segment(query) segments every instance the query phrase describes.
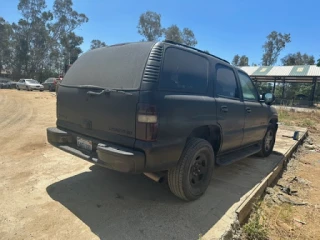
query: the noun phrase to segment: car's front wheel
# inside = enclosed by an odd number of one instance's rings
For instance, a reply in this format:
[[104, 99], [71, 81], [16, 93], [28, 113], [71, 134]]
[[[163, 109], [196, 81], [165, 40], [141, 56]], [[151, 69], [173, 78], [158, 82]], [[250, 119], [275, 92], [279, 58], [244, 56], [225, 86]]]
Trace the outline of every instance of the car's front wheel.
[[212, 176], [214, 165], [215, 159], [214, 152], [210, 143], [206, 140], [197, 138], [193, 138], [188, 141], [184, 150], [181, 156], [177, 166], [173, 168], [168, 171], [168, 183], [171, 191], [178, 197], [184, 200], [189, 201], [195, 200], [202, 196], [208, 187], [210, 183]]
[[273, 124], [269, 124], [269, 125], [267, 129], [266, 133], [262, 141], [261, 151], [257, 154], [261, 157], [267, 157], [272, 153], [274, 146], [276, 138], [276, 130]]

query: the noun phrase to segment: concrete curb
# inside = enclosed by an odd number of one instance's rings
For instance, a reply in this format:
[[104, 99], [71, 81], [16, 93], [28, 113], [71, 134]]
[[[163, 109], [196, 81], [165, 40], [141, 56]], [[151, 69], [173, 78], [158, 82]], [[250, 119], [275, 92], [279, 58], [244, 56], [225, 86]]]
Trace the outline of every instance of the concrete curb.
[[275, 167], [272, 172], [265, 177], [260, 183], [251, 190], [251, 192], [244, 202], [236, 209], [237, 219], [241, 225], [242, 224], [243, 224], [248, 217], [251, 212], [252, 208], [254, 202], [261, 197], [267, 187], [269, 187], [279, 176], [283, 169], [287, 164], [288, 160], [290, 159], [292, 155], [303, 142], [306, 138], [308, 135], [308, 131], [305, 131], [299, 140], [298, 140], [296, 144], [292, 145], [290, 149], [286, 152], [281, 160]]

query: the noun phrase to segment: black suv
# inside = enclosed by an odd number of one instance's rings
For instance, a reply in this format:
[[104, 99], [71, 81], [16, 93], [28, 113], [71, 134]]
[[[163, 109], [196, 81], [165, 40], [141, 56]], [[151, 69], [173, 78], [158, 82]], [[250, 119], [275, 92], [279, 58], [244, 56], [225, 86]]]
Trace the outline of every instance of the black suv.
[[278, 117], [275, 109], [269, 105], [275, 100], [273, 94], [268, 93], [260, 96], [249, 76], [243, 71], [231, 65], [226, 61], [203, 51], [170, 41], [146, 42], [120, 44], [89, 51], [79, 58], [68, 71], [57, 92], [57, 128], [47, 128], [48, 141], [61, 149], [98, 165], [121, 172], [132, 173], [143, 173], [155, 180], [159, 180], [166, 174], [170, 189], [178, 197], [185, 200], [195, 200], [205, 192], [210, 182], [215, 165], [224, 165], [254, 154], [266, 157], [272, 152], [276, 136]]

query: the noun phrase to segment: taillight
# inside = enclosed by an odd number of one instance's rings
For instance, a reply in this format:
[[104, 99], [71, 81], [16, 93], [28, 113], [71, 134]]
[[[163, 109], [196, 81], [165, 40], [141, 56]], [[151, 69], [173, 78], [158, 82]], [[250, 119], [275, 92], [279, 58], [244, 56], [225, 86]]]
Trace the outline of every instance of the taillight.
[[58, 83], [56, 82], [58, 81], [54, 80], [54, 84]]
[[138, 104], [137, 109], [136, 131], [136, 138], [140, 140], [147, 141], [155, 141], [157, 137], [158, 127], [158, 118], [156, 108], [155, 106], [147, 104]]

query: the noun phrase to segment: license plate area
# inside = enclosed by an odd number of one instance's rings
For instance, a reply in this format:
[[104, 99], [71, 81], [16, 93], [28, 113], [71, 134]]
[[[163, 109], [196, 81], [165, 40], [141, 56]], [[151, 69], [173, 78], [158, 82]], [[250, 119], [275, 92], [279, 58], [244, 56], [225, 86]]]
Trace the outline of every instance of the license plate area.
[[92, 142], [93, 141], [89, 140], [79, 137], [77, 137], [77, 147], [84, 150], [89, 151], [91, 152], [92, 150]]

